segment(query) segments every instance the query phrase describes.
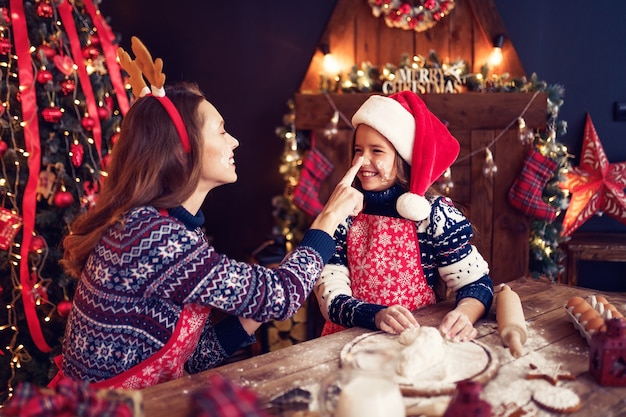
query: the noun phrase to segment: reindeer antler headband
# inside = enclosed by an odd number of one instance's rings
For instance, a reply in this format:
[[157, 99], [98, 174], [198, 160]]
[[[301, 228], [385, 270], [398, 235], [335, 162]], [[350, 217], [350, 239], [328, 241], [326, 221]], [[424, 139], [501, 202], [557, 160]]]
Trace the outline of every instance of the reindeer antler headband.
[[[166, 96], [164, 86], [166, 75], [162, 72], [163, 66], [162, 58], [158, 58], [153, 61], [151, 54], [146, 47], [138, 38], [133, 36], [131, 39], [131, 48], [135, 56], [135, 60], [132, 60], [129, 55], [123, 48], [119, 47], [117, 53], [121, 67], [129, 74], [129, 82], [132, 88], [133, 94], [137, 97], [142, 97], [150, 95], [157, 99], [165, 109], [173, 122], [178, 133], [185, 152], [190, 154], [191, 148], [187, 130], [180, 114], [170, 99]], [[145, 84], [144, 75], [150, 84], [150, 88]]]

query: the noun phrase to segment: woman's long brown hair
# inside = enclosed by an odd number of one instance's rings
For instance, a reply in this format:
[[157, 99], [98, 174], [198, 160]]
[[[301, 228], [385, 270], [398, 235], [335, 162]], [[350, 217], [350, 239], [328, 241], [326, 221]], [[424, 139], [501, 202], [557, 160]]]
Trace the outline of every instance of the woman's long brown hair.
[[206, 98], [195, 84], [180, 84], [174, 87], [167, 88], [167, 95], [177, 108], [187, 128], [191, 144], [191, 152], [186, 155], [174, 125], [163, 106], [154, 97], [148, 96], [138, 99], [132, 106], [123, 120], [119, 138], [114, 147], [104, 183], [95, 206], [75, 219], [70, 226], [70, 234], [63, 239], [64, 256], [60, 263], [68, 274], [79, 277], [89, 255], [107, 229], [121, 220], [124, 213], [133, 208], [147, 205], [162, 209], [179, 206], [195, 191], [201, 171], [202, 138], [201, 133], [203, 122], [198, 109], [201, 102]]

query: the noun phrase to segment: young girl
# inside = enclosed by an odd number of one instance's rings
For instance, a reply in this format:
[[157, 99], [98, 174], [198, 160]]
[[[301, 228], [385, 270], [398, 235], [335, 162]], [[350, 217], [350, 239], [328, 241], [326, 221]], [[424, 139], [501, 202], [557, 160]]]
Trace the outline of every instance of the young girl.
[[459, 151], [459, 144], [446, 128], [427, 108], [417, 95], [409, 91], [387, 96], [370, 96], [353, 116], [352, 122], [355, 128], [354, 155], [365, 159], [356, 177], [365, 196], [365, 206], [362, 213], [343, 222], [335, 233], [337, 248], [314, 288], [323, 315], [327, 321], [321, 334], [325, 335], [348, 327], [357, 326], [394, 333], [419, 325], [410, 311], [437, 302], [436, 290], [448, 288], [457, 294], [455, 308], [445, 316], [439, 328], [443, 335], [453, 340], [467, 340], [477, 336], [473, 324], [490, 309], [493, 298], [493, 285], [487, 264], [470, 241], [473, 235], [471, 224], [448, 198], [427, 192], [432, 184], [455, 160]]
[[[208, 192], [219, 185], [236, 182], [234, 151], [240, 143], [226, 131], [222, 117], [195, 85], [184, 84], [164, 90], [162, 84], [165, 76], [154, 70], [152, 59], [138, 39], [133, 38], [133, 47], [138, 63], [122, 52], [119, 59], [130, 74], [137, 99], [124, 119], [119, 139], [114, 148], [106, 180], [95, 207], [76, 220], [71, 227], [72, 233], [65, 238], [63, 265], [67, 272], [79, 279], [66, 329], [58, 378], [65, 376], [90, 382], [96, 387], [141, 388], [180, 377], [184, 369], [192, 373], [215, 366], [227, 356], [255, 340], [252, 336], [261, 322], [293, 316], [306, 299], [323, 266], [332, 255], [334, 244], [331, 235], [345, 216], [358, 213], [362, 206], [362, 195], [351, 186], [360, 161], [347, 173], [296, 249], [275, 270], [232, 260], [215, 252], [201, 229], [204, 219], [201, 206]], [[229, 317], [214, 325], [209, 316], [212, 307], [228, 313]], [[146, 94], [141, 71], [150, 76], [154, 92]]]

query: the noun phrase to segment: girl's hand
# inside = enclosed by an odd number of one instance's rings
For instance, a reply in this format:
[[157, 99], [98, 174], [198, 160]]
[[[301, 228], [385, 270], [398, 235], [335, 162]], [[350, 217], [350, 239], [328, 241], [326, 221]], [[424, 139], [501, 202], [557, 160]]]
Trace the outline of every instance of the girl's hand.
[[465, 341], [473, 339], [477, 336], [477, 330], [472, 326], [485, 312], [485, 308], [481, 301], [468, 297], [460, 300], [456, 308], [448, 313], [444, 318], [439, 327], [441, 334], [448, 339], [456, 341]]
[[406, 308], [400, 305], [393, 305], [378, 312], [375, 316], [375, 325], [381, 330], [393, 334], [400, 334], [403, 330], [419, 326], [418, 322], [410, 311]]
[[447, 339], [455, 341], [467, 341], [477, 337], [477, 331], [473, 326], [473, 324], [468, 315], [461, 311], [455, 309], [446, 314], [439, 327], [441, 334]]

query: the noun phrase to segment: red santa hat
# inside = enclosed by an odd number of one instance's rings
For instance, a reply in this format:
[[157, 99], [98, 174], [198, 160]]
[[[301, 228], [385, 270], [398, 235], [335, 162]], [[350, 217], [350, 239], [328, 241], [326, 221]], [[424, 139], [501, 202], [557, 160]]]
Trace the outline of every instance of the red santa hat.
[[355, 128], [360, 124], [365, 124], [375, 129], [390, 141], [398, 153], [411, 166], [410, 191], [400, 196], [397, 202], [398, 213], [405, 218], [416, 221], [426, 219], [430, 212], [430, 205], [425, 197], [425, 192], [451, 165], [457, 158], [460, 148], [458, 141], [451, 135], [447, 128], [435, 115], [430, 112], [418, 95], [410, 91], [405, 91], [388, 96], [374, 95], [369, 97], [356, 112], [352, 118], [352, 123]]

